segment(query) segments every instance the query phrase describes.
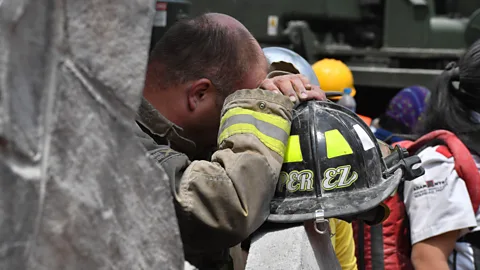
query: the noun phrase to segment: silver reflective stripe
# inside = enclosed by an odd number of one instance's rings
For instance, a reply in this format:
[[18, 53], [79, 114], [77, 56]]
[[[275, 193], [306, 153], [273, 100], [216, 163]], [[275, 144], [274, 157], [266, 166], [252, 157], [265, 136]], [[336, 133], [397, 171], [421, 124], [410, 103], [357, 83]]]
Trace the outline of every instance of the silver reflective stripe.
[[244, 115], [235, 115], [228, 118], [222, 125], [218, 134], [221, 135], [224, 130], [233, 125], [238, 124], [252, 124], [263, 134], [273, 138], [279, 140], [285, 144], [287, 143], [289, 135], [282, 129], [274, 125], [264, 121], [255, 118], [254, 116], [250, 115], [242, 114]]

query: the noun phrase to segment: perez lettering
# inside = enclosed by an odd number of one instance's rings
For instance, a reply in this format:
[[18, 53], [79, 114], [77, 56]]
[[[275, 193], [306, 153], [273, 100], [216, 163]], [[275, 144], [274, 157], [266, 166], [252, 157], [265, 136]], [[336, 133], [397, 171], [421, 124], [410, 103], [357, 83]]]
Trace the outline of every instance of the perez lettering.
[[291, 193], [299, 191], [313, 191], [314, 177], [313, 171], [309, 170], [303, 170], [301, 171], [292, 171], [288, 173], [282, 171], [280, 174], [278, 187], [278, 191], [281, 192], [283, 191], [284, 187], [286, 187], [286, 190]]
[[345, 166], [340, 166], [336, 168], [330, 168], [324, 171], [324, 178], [322, 181], [322, 188], [325, 190], [331, 190], [341, 188], [345, 188], [351, 186], [358, 178], [358, 174], [353, 170], [350, 175], [351, 165], [343, 165]]

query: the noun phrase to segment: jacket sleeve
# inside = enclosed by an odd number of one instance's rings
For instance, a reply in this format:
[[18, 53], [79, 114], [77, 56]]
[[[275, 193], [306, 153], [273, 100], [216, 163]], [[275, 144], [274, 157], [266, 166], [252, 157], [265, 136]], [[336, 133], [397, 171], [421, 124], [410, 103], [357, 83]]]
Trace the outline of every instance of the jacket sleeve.
[[213, 154], [211, 161], [195, 161], [190, 164], [182, 175], [180, 181], [176, 183], [175, 196], [178, 217], [183, 241], [186, 247], [199, 250], [218, 250], [230, 247], [239, 243], [257, 229], [266, 219], [269, 213], [269, 204], [272, 199], [283, 160], [284, 153], [290, 132], [291, 116], [293, 104], [290, 100], [282, 95], [258, 89], [252, 90], [240, 90], [227, 97], [223, 107], [218, 139], [219, 150]]

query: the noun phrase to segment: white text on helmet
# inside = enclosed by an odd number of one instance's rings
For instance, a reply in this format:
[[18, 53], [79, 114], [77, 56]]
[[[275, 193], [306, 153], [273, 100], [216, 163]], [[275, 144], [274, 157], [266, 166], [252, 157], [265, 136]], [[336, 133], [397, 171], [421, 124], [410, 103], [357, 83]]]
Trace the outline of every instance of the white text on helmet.
[[301, 171], [292, 171], [288, 173], [281, 171], [279, 180], [278, 191], [282, 193], [284, 186], [288, 192], [309, 191], [313, 190], [314, 180], [314, 176], [313, 171], [309, 170], [303, 170]]
[[351, 175], [352, 176], [348, 177], [350, 173], [351, 169], [351, 165], [343, 165], [345, 166], [340, 166], [336, 168], [330, 168], [324, 171], [324, 178], [322, 181], [322, 188], [325, 190], [331, 190], [339, 188], [345, 188], [351, 186], [358, 178], [358, 174], [354, 171], [352, 171]]

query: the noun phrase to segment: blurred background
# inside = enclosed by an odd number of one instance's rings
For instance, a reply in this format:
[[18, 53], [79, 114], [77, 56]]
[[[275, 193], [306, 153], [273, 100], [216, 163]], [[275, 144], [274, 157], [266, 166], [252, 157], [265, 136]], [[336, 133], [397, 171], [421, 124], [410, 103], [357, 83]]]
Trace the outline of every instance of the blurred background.
[[263, 46], [278, 46], [291, 49], [300, 54], [312, 64], [324, 58], [332, 58], [340, 60], [347, 64], [353, 74], [357, 105], [357, 113], [375, 118], [384, 111], [388, 102], [400, 89], [413, 85], [420, 85], [431, 88], [435, 78], [449, 62], [458, 60], [464, 50], [480, 36], [480, 0], [200, 0], [157, 0], [156, 13], [152, 35], [152, 46], [173, 23], [178, 19], [207, 12], [219, 12], [233, 16], [245, 25]]

